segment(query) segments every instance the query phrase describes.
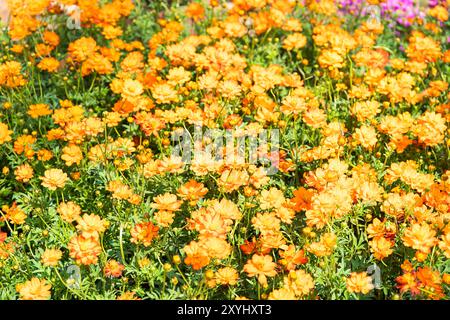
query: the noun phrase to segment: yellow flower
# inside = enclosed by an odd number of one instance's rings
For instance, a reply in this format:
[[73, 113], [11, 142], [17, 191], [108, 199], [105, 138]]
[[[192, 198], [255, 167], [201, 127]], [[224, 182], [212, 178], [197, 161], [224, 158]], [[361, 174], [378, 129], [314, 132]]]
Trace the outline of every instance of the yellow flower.
[[269, 190], [265, 190], [261, 191], [260, 202], [260, 208], [264, 210], [266, 209], [270, 209], [275, 208], [277, 209], [281, 207], [285, 201], [285, 198], [282, 191], [277, 189], [278, 188], [270, 188]]
[[237, 271], [234, 268], [230, 267], [225, 267], [217, 270], [216, 275], [216, 279], [218, 284], [223, 285], [232, 285], [230, 286], [236, 285], [239, 278]]
[[48, 282], [45, 279], [41, 280], [35, 277], [32, 278], [32, 279], [16, 286], [16, 289], [19, 293], [20, 299], [25, 300], [46, 300], [50, 299], [51, 295], [51, 285], [46, 283]]
[[122, 90], [122, 94], [123, 98], [134, 98], [141, 95], [143, 92], [143, 87], [142, 85], [139, 81], [130, 79], [126, 79], [123, 84]]
[[62, 254], [61, 250], [57, 249], [46, 249], [42, 255], [41, 257], [41, 261], [44, 266], [57, 266], [60, 259], [61, 259], [62, 255]]
[[166, 83], [163, 83], [159, 84], [155, 84], [151, 90], [153, 98], [155, 99], [158, 104], [165, 104], [178, 101], [178, 94], [176, 90], [170, 84]]
[[54, 191], [58, 188], [63, 188], [69, 179], [66, 173], [65, 173], [60, 169], [49, 169], [44, 172], [44, 176], [39, 178], [42, 180], [42, 186]]

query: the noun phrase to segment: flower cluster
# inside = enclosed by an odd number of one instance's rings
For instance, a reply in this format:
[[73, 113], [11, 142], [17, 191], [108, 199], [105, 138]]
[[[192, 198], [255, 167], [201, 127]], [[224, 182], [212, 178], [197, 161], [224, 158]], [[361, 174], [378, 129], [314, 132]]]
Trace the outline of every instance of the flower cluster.
[[[450, 292], [450, 274], [447, 266], [450, 255], [450, 98], [449, 1], [435, 1], [419, 12], [412, 1], [257, 0], [195, 0], [164, 6], [156, 1], [135, 1], [24, 0], [9, 1], [10, 17], [0, 50], [0, 260], [1, 299], [360, 299], [448, 299]], [[66, 7], [77, 7], [80, 29], [67, 28], [67, 21], [75, 18]], [[192, 160], [185, 154], [187, 144], [196, 152]], [[370, 13], [375, 6], [383, 19], [373, 19]], [[409, 28], [393, 28], [392, 19]]]

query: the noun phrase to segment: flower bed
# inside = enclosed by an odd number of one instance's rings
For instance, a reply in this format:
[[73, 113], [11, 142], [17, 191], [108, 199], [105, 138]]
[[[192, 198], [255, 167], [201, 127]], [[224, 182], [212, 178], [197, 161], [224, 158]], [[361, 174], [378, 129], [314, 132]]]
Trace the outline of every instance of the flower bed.
[[389, 0], [385, 2], [261, 0], [205, 1], [72, 1], [29, 0], [8, 2], [10, 17], [0, 39], [0, 259], [0, 299], [448, 299], [450, 286], [450, 188], [449, 89], [450, 67], [448, 1], [436, 1], [427, 5]]

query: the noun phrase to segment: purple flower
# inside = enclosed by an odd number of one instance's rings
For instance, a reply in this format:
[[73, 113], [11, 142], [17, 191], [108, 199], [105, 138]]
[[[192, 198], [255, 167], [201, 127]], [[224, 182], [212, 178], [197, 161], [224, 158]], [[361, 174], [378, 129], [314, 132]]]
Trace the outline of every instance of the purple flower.
[[[355, 16], [362, 16], [380, 14], [380, 17], [395, 24], [389, 27], [393, 27], [397, 23], [404, 26], [409, 26], [418, 18], [425, 18], [425, 8], [420, 8], [418, 4], [413, 0], [388, 0], [379, 5], [379, 11], [374, 10], [375, 7], [368, 4], [363, 0], [338, 0], [341, 8], [341, 13], [349, 13]], [[431, 4], [446, 0], [430, 0], [435, 2]]]

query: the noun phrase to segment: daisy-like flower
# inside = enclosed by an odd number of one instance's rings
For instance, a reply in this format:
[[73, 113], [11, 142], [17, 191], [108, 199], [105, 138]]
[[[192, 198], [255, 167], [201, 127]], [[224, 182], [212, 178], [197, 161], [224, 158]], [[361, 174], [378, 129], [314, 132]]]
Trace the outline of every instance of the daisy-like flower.
[[59, 188], [64, 188], [66, 182], [70, 180], [67, 175], [68, 174], [64, 173], [61, 169], [49, 169], [44, 172], [44, 176], [39, 177], [42, 181], [42, 186], [54, 191]]
[[20, 300], [46, 300], [50, 299], [51, 295], [51, 286], [45, 279], [41, 279], [34, 277], [32, 279], [23, 283], [16, 285], [16, 289], [20, 296]]
[[244, 270], [249, 277], [257, 277], [260, 284], [267, 287], [267, 277], [272, 277], [277, 274], [276, 267], [276, 263], [274, 263], [272, 257], [269, 255], [262, 255], [254, 254], [251, 259], [247, 261], [247, 262], [244, 266]]
[[61, 250], [57, 249], [46, 249], [43, 253], [41, 257], [41, 261], [44, 266], [57, 266], [57, 265], [60, 260], [62, 256], [62, 254]]
[[11, 137], [12, 131], [8, 129], [8, 128], [7, 124], [0, 122], [0, 145], [6, 142], [11, 141]]
[[374, 287], [372, 283], [372, 277], [368, 276], [367, 272], [361, 272], [359, 273], [355, 272], [351, 272], [349, 279], [348, 277], [346, 281], [347, 289], [348, 291], [354, 293], [361, 293], [366, 294], [370, 292]]

